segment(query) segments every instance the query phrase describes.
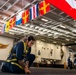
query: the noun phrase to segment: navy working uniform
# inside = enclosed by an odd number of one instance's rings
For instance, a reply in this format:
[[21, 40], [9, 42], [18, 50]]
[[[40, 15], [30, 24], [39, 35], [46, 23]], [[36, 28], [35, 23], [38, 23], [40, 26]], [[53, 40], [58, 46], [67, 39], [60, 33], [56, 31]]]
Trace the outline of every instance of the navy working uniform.
[[69, 56], [68, 61], [68, 68], [72, 69], [72, 62]]
[[4, 72], [17, 73], [21, 74], [19, 73], [25, 73], [25, 72], [22, 67], [19, 63], [18, 60], [25, 61], [23, 62], [29, 61], [29, 68], [33, 62], [35, 58], [35, 55], [31, 54], [30, 55], [31, 49], [31, 47], [27, 49], [26, 45], [27, 44], [22, 41], [21, 41], [19, 42], [15, 45], [14, 46], [10, 52], [10, 53], [6, 61], [4, 63], [3, 61], [2, 70]]

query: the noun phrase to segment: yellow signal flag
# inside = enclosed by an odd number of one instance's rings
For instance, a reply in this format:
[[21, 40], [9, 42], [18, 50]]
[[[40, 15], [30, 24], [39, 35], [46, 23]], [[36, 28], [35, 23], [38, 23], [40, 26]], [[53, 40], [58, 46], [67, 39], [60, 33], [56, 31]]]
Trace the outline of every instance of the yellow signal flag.
[[5, 27], [5, 32], [8, 32], [10, 29], [10, 23], [11, 22], [7, 21]]

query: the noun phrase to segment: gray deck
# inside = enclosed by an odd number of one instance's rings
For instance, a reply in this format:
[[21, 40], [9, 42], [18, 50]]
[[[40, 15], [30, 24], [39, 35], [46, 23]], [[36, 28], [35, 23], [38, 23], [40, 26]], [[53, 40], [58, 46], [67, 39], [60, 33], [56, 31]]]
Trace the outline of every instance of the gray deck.
[[[31, 67], [30, 69], [32, 73], [30, 75], [76, 75], [76, 70], [74, 69], [70, 70], [68, 69], [64, 69], [60, 68], [62, 69], [58, 68], [41, 68], [35, 67]], [[0, 75], [20, 75], [18, 74], [14, 74], [8, 73], [4, 73], [0, 71]], [[19, 74], [21, 75], [25, 75], [25, 74]], [[29, 75], [27, 74], [26, 75]]]

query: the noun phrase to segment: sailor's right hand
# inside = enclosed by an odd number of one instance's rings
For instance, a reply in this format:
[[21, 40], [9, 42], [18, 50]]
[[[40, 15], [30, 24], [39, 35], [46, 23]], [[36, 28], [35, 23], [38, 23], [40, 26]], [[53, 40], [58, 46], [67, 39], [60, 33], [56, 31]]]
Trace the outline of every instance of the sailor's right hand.
[[30, 74], [32, 72], [28, 69], [26, 68], [24, 69], [26, 74]]

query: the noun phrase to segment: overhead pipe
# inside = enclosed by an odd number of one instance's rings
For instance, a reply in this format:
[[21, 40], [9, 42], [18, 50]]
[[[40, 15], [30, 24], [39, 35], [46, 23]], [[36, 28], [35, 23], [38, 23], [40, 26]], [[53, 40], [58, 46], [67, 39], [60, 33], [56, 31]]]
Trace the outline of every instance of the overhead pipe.
[[6, 9], [8, 10], [12, 7], [21, 0], [16, 0], [11, 6]]
[[9, 1], [9, 0], [3, 4], [0, 8], [1, 10]]

